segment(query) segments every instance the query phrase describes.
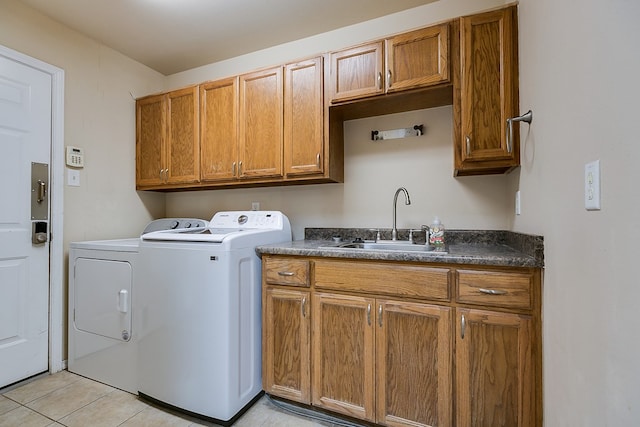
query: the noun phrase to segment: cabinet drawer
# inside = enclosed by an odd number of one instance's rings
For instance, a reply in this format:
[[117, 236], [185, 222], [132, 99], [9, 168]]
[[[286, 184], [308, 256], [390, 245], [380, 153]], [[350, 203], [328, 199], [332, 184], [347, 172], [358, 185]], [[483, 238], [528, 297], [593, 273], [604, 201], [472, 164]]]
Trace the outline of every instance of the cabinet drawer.
[[449, 280], [449, 268], [435, 268], [412, 265], [318, 260], [315, 265], [315, 287], [321, 289], [341, 290], [389, 295], [393, 296], [423, 298], [441, 301], [450, 301]]
[[270, 284], [299, 286], [310, 287], [309, 276], [309, 261], [304, 259], [278, 258], [268, 258], [264, 260], [263, 268], [265, 283]]
[[477, 304], [485, 306], [490, 306], [527, 309], [532, 307], [532, 284], [533, 278], [531, 274], [525, 273], [497, 272], [483, 271], [458, 270], [458, 286], [457, 301], [462, 303]]

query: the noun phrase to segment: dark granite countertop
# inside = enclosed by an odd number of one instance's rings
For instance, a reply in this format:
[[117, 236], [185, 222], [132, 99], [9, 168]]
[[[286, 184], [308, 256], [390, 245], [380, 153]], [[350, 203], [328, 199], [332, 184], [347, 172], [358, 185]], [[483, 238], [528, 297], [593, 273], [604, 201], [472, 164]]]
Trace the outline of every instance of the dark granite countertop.
[[[333, 239], [339, 236], [342, 242], [348, 242], [358, 238], [368, 241], [373, 241], [376, 232], [368, 229], [305, 229], [305, 240], [259, 246], [255, 249], [260, 254], [274, 254], [340, 258], [438, 263], [522, 267], [544, 267], [543, 237], [505, 231], [491, 231], [447, 230], [445, 236], [447, 244], [447, 253], [432, 253], [356, 249], [336, 247], [340, 244]], [[399, 230], [398, 240], [408, 240], [408, 230]], [[416, 244], [424, 244], [424, 233], [416, 233]], [[382, 239], [388, 238], [383, 230]]]

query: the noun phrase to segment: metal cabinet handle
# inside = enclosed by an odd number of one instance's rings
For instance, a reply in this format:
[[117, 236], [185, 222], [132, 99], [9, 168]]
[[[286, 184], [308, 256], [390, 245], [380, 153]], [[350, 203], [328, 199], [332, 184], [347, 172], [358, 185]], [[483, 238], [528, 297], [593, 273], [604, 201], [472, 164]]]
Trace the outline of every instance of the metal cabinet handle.
[[468, 134], [465, 139], [466, 141], [466, 154], [469, 155], [471, 150], [470, 145], [471, 142], [470, 137]]
[[380, 303], [378, 310], [378, 323], [381, 328], [382, 326], [382, 320], [383, 308], [381, 304]]
[[243, 163], [242, 161], [239, 162], [238, 171], [238, 176], [242, 175], [242, 171]]
[[280, 271], [279, 270], [278, 275], [282, 276], [291, 277], [289, 276], [294, 276], [295, 274], [294, 272], [284, 271]]
[[507, 152], [510, 154], [512, 151], [513, 128], [512, 120], [511, 119], [507, 119], [506, 134], [506, 138]]
[[387, 72], [387, 88], [390, 88], [392, 83], [392, 74], [390, 68]]
[[465, 335], [466, 325], [466, 320], [464, 314], [462, 314], [461, 317], [461, 339], [464, 339]]
[[316, 162], [317, 168], [320, 168], [321, 167], [320, 160], [320, 153], [317, 153], [316, 158]]
[[301, 305], [302, 317], [306, 318], [306, 297], [303, 297]]
[[528, 112], [520, 116], [506, 119], [506, 137], [507, 151], [510, 155], [512, 151], [513, 131], [513, 122], [523, 122], [531, 124], [533, 114], [530, 109]]
[[483, 288], [479, 288], [479, 292], [490, 295], [504, 295], [508, 293], [507, 291], [503, 290], [487, 289]]
[[236, 176], [236, 162], [233, 162], [232, 165], [232, 176]]
[[382, 74], [380, 71], [378, 74], [378, 89], [381, 90], [382, 90]]
[[371, 325], [371, 304], [369, 303], [367, 307], [367, 322], [370, 327]]

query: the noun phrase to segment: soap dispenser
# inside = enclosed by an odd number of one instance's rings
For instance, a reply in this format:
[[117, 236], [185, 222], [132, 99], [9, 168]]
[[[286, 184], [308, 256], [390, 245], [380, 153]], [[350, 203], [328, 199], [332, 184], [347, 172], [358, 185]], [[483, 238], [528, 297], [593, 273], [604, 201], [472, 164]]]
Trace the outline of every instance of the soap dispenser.
[[429, 238], [429, 244], [437, 248], [444, 248], [445, 244], [444, 233], [444, 226], [441, 222], [440, 219], [436, 216], [433, 221], [430, 227]]

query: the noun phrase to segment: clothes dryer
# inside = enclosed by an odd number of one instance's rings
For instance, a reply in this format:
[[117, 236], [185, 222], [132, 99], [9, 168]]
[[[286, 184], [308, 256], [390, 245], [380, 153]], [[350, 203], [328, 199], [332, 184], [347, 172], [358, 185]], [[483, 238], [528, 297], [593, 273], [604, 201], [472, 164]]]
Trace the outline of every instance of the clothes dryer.
[[[70, 243], [69, 264], [68, 370], [75, 373], [129, 392], [137, 394], [138, 388], [137, 361], [137, 324], [136, 301], [132, 299], [135, 283], [140, 237], [127, 239], [77, 242]], [[176, 228], [184, 229], [207, 226], [208, 221], [188, 218], [167, 218], [153, 221], [147, 225], [143, 234], [160, 230]]]

